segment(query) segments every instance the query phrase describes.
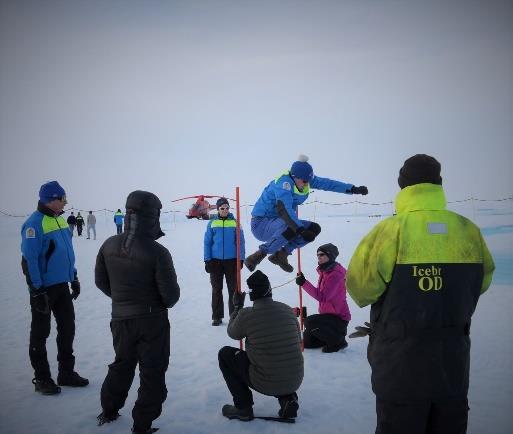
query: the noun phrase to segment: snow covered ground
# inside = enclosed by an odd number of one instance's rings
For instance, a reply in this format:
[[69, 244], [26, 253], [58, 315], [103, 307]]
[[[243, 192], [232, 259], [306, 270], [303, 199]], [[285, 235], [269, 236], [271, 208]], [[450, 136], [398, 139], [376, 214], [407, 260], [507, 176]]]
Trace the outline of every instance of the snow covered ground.
[[[164, 214], [163, 228], [167, 235], [161, 241], [172, 253], [182, 291], [180, 301], [171, 311], [171, 360], [166, 379], [169, 392], [161, 416], [154, 424], [164, 433], [192, 434], [213, 433], [336, 433], [359, 434], [373, 433], [375, 428], [374, 396], [370, 384], [370, 371], [366, 358], [366, 339], [352, 339], [346, 351], [325, 355], [318, 350], [305, 350], [305, 379], [299, 392], [300, 412], [296, 425], [259, 421], [245, 423], [224, 419], [220, 414], [221, 405], [232, 402], [217, 365], [217, 351], [224, 345], [239, 345], [226, 336], [226, 322], [219, 328], [210, 326], [210, 286], [208, 276], [203, 270], [202, 241], [206, 222], [187, 221], [182, 214]], [[97, 213], [97, 241], [74, 237], [74, 243], [82, 293], [75, 304], [77, 329], [75, 342], [76, 370], [90, 380], [90, 386], [81, 390], [64, 388], [60, 395], [47, 397], [34, 393], [28, 353], [28, 339], [30, 316], [28, 297], [20, 267], [19, 228], [23, 219], [0, 216], [0, 260], [2, 301], [0, 311], [0, 367], [2, 391], [0, 395], [0, 433], [42, 434], [129, 433], [132, 424], [131, 409], [136, 398], [138, 383], [137, 376], [120, 419], [113, 424], [97, 427], [95, 418], [100, 411], [99, 391], [113, 354], [109, 327], [110, 301], [94, 286], [94, 264], [97, 251], [102, 242], [116, 231], [110, 214]], [[454, 209], [471, 217], [480, 225], [497, 264], [497, 270], [491, 288], [481, 299], [474, 317], [471, 334], [472, 340], [469, 434], [508, 434], [513, 432], [513, 328], [510, 320], [513, 307], [513, 219], [510, 200], [502, 209]], [[306, 276], [315, 281], [315, 248], [322, 243], [333, 242], [341, 251], [340, 262], [346, 266], [359, 240], [379, 219], [366, 217], [371, 212], [362, 208], [346, 210], [305, 206], [301, 217], [315, 217], [323, 228], [320, 239], [302, 250], [302, 264]], [[274, 415], [278, 408], [278, 400], [255, 393], [255, 415]], [[293, 282], [274, 290], [274, 299], [298, 306], [298, 288]], [[269, 275], [274, 287], [293, 278], [265, 260], [260, 268]], [[349, 299], [353, 318], [350, 329], [368, 319], [368, 309], [360, 309]], [[52, 372], [56, 378], [55, 322], [47, 345]], [[250, 254], [258, 245], [249, 230], [247, 212], [243, 211], [243, 226], [246, 230], [247, 250]], [[304, 301], [310, 313], [316, 312], [316, 302], [304, 294]], [[244, 268], [243, 281], [250, 274]]]

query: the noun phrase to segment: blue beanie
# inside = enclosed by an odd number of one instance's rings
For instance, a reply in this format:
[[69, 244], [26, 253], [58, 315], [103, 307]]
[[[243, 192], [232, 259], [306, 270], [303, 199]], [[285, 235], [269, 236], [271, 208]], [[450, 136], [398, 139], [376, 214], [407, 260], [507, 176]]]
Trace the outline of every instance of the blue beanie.
[[306, 182], [311, 182], [314, 176], [312, 166], [308, 162], [308, 157], [304, 155], [300, 155], [297, 161], [293, 162], [290, 172], [291, 176], [302, 180]]
[[65, 190], [61, 187], [57, 181], [49, 181], [41, 186], [39, 193], [39, 198], [42, 203], [47, 203], [51, 202], [56, 199], [61, 198], [66, 195]]

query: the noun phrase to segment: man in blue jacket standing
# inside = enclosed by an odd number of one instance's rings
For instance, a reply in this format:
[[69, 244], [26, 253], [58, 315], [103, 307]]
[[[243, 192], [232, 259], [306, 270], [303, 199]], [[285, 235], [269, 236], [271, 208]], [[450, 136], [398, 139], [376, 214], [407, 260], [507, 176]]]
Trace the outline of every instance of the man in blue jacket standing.
[[237, 280], [237, 267], [242, 268], [245, 255], [245, 248], [244, 237], [242, 228], [240, 234], [240, 264], [237, 264], [236, 233], [236, 221], [232, 213], [229, 212], [229, 201], [224, 197], [217, 200], [216, 205], [218, 211], [218, 215], [208, 222], [204, 237], [204, 251], [205, 271], [210, 274], [210, 278], [212, 289], [212, 326], [219, 326], [224, 318], [223, 283], [223, 278], [225, 278], [227, 284], [229, 297], [228, 299], [230, 316], [234, 310], [233, 299], [233, 294], [236, 290]]
[[251, 229], [254, 236], [259, 240], [264, 242], [256, 252], [246, 258], [245, 264], [250, 271], [254, 271], [257, 265], [270, 253], [269, 260], [287, 272], [292, 272], [293, 268], [288, 262], [288, 256], [295, 250], [313, 241], [321, 231], [321, 227], [317, 223], [298, 219], [297, 214], [297, 206], [305, 202], [308, 197], [311, 188], [348, 194], [360, 194], [365, 195], [369, 192], [366, 186], [356, 186], [314, 175], [312, 166], [308, 162], [308, 157], [300, 155], [297, 161], [292, 164], [291, 169], [277, 177], [266, 186], [252, 211]]
[[[46, 340], [50, 334], [51, 312], [53, 312], [57, 325], [57, 343], [59, 370], [57, 382], [60, 386], [84, 387], [90, 382], [74, 371], [75, 359], [73, 353], [73, 343], [75, 332], [75, 318], [73, 302], [80, 294], [80, 283], [78, 279], [72, 242], [72, 236], [67, 223], [61, 215], [67, 202], [64, 189], [54, 180], [41, 186], [37, 210], [23, 224], [21, 232], [22, 269], [29, 289], [32, 315], [29, 356], [36, 375], [32, 381], [35, 386], [35, 391], [48, 395], [60, 393], [60, 389], [52, 379], [46, 351]], [[71, 283], [71, 294], [67, 283]]]

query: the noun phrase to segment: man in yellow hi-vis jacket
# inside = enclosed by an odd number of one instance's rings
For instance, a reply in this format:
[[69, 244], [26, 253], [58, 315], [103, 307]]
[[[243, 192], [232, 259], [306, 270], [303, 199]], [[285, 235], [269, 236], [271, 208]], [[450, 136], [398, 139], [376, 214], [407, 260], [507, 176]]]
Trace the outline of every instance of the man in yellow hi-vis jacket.
[[464, 434], [467, 428], [471, 317], [480, 296], [490, 285], [494, 268], [494, 262], [478, 227], [466, 218], [447, 210], [440, 172], [440, 163], [433, 157], [420, 154], [407, 159], [400, 171], [398, 180], [401, 190], [396, 198], [396, 215], [381, 222], [361, 241], [350, 262], [346, 278], [347, 291], [360, 307], [371, 304], [368, 356], [372, 371], [372, 387], [376, 397], [377, 426], [375, 434]]

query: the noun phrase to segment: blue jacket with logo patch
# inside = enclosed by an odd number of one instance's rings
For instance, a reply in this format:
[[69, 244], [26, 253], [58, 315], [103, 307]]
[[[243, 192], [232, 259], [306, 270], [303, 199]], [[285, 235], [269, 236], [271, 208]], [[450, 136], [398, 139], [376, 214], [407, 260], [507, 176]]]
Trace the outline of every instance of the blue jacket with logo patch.
[[24, 223], [21, 230], [22, 241], [21, 245], [22, 259], [22, 268], [31, 291], [44, 287], [60, 283], [73, 281], [76, 273], [74, 253], [72, 243], [71, 233], [68, 225], [64, 218], [53, 215], [52, 211], [40, 203], [38, 209]]
[[[214, 219], [210, 220], [207, 226], [204, 237], [204, 260], [208, 261], [212, 259], [233, 259], [237, 257], [236, 250], [236, 221], [232, 213], [229, 213], [226, 219], [221, 219], [218, 214]], [[240, 259], [245, 260], [245, 244], [243, 231], [241, 227], [240, 234]]]
[[302, 226], [298, 219], [295, 211], [297, 206], [305, 202], [308, 197], [311, 188], [348, 194], [352, 194], [351, 191], [353, 184], [348, 184], [327, 178], [322, 178], [315, 175], [309, 185], [306, 185], [302, 192], [298, 190], [289, 172], [286, 172], [272, 181], [266, 186], [254, 207], [252, 213], [252, 217], [260, 217], [275, 218], [279, 217], [276, 207], [277, 202], [282, 201], [289, 215], [295, 222], [298, 226]]

